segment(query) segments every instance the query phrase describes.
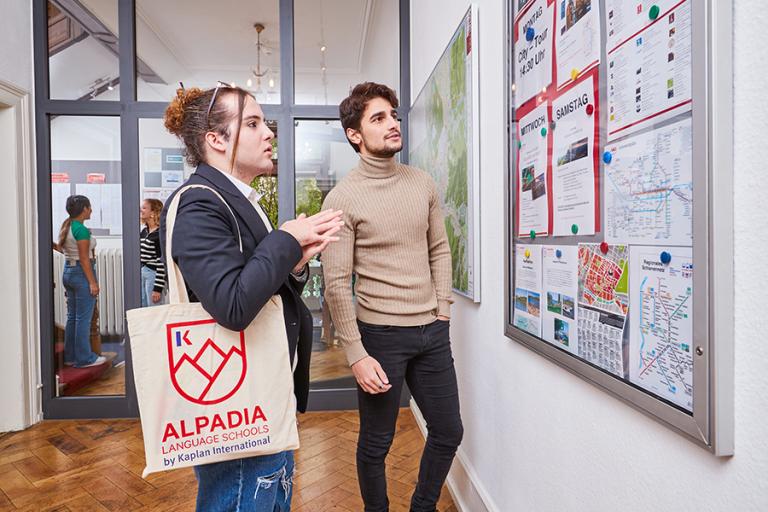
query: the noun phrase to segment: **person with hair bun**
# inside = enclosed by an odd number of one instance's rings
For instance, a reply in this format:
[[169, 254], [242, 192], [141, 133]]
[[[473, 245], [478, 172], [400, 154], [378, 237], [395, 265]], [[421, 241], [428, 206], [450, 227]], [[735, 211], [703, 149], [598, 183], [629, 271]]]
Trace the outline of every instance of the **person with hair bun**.
[[92, 237], [89, 229], [84, 225], [84, 221], [90, 219], [92, 211], [90, 200], [84, 195], [72, 195], [66, 199], [66, 210], [69, 216], [62, 224], [59, 234], [58, 245], [66, 258], [62, 281], [65, 289], [67, 308], [67, 320], [65, 328], [64, 355], [64, 364], [78, 368], [96, 366], [107, 362], [106, 358], [92, 351], [90, 343], [90, 329], [99, 290], [94, 268], [96, 240]]
[[[337, 239], [336, 234], [343, 224], [341, 211], [327, 210], [310, 217], [302, 215], [274, 229], [259, 203], [260, 195], [249, 185], [256, 176], [272, 172], [272, 132], [266, 124], [261, 107], [250, 93], [242, 89], [221, 84], [214, 89], [180, 88], [165, 112], [165, 127], [184, 142], [187, 163], [197, 168], [184, 185], [203, 185], [216, 191], [225, 199], [226, 205], [210, 190], [195, 188], [182, 194], [173, 231], [171, 255], [186, 282], [190, 299], [198, 301], [220, 326], [237, 331], [245, 329], [272, 296], [278, 293], [283, 301], [285, 324], [294, 376], [294, 391], [300, 413], [306, 409], [309, 386], [309, 363], [312, 339], [312, 317], [300, 296], [308, 275], [307, 263]], [[197, 466], [195, 472], [198, 481], [197, 510], [209, 512], [238, 510], [257, 512], [290, 511], [294, 465], [292, 451]], [[175, 192], [167, 201], [161, 216], [160, 239], [165, 244], [167, 208], [175, 196]]]

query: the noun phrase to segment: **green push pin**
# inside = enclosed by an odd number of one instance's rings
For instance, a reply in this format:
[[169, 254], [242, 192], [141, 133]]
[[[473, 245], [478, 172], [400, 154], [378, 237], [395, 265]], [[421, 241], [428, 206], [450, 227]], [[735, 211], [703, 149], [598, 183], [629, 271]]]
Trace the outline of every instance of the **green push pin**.
[[521, 149], [522, 145], [522, 141], [520, 140], [518, 140], [518, 149]]
[[541, 132], [541, 136], [543, 137], [547, 135], [547, 129], [546, 127], [542, 127]]
[[533, 240], [536, 238], [536, 231], [532, 229], [530, 232], [530, 239]]
[[576, 224], [572, 224], [571, 229], [572, 233], [575, 235], [578, 233], [579, 229], [578, 225]]
[[654, 5], [650, 8], [649, 13], [649, 18], [652, 20], [656, 20], [658, 17], [660, 13], [660, 9], [658, 5]]

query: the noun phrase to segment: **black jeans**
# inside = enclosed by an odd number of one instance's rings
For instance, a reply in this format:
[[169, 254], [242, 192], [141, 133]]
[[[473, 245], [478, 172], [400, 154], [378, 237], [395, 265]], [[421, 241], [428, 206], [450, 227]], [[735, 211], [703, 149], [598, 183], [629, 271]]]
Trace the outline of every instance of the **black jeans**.
[[366, 512], [387, 512], [389, 506], [385, 473], [385, 460], [393, 440], [404, 379], [427, 423], [428, 436], [421, 460], [417, 486], [411, 501], [411, 512], [435, 512], [438, 498], [463, 435], [456, 378], [449, 338], [449, 322], [438, 320], [428, 325], [413, 327], [379, 326], [358, 322], [363, 344], [368, 353], [380, 363], [393, 387], [385, 393], [374, 395], [366, 393], [358, 386], [360, 429], [357, 451], [357, 467], [359, 483]]

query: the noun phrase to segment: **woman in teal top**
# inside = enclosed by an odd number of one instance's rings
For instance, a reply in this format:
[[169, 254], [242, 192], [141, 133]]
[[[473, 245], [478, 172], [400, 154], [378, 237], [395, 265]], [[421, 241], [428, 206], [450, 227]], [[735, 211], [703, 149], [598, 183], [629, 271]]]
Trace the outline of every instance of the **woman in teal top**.
[[65, 364], [81, 368], [99, 365], [106, 362], [106, 358], [93, 352], [90, 345], [90, 327], [99, 288], [95, 275], [93, 263], [95, 252], [96, 240], [92, 237], [89, 229], [85, 227], [84, 221], [90, 218], [92, 210], [89, 199], [81, 194], [67, 197], [66, 208], [69, 217], [62, 224], [58, 241], [66, 260], [63, 279], [67, 301], [67, 321], [65, 331], [65, 345], [64, 358]]

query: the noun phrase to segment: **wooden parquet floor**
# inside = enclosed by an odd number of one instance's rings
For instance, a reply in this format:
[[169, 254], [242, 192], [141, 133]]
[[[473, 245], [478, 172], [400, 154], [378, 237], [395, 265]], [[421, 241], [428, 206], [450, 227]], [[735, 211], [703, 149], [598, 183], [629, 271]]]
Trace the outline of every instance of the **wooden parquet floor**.
[[[188, 468], [150, 475], [145, 481], [140, 476], [144, 466], [143, 445], [139, 420], [99, 420], [57, 421], [48, 420], [23, 431], [0, 436], [0, 511], [59, 512], [136, 511], [157, 511], [178, 512], [194, 510], [196, 483], [192, 470]], [[354, 512], [363, 510], [356, 477], [355, 450], [359, 425], [357, 411], [309, 413], [300, 416], [301, 449], [296, 453], [297, 465], [292, 510], [296, 512]], [[401, 409], [394, 445], [388, 458], [388, 488], [392, 512], [408, 510], [408, 504], [416, 482], [419, 460], [424, 440], [409, 409]], [[457, 512], [445, 486], [438, 505], [439, 512]]]

